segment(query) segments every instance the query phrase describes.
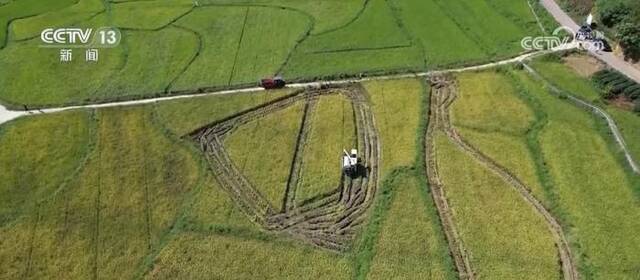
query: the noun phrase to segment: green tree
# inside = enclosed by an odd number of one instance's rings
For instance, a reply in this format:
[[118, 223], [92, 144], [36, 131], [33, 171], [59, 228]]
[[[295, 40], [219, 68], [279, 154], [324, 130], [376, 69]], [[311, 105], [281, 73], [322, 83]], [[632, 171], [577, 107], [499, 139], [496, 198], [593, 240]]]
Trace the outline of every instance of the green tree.
[[623, 22], [631, 16], [632, 12], [627, 1], [619, 0], [599, 0], [596, 2], [596, 6], [603, 24], [608, 27], [614, 27], [619, 24]]
[[625, 55], [637, 59], [640, 55], [640, 23], [632, 21], [630, 19], [618, 25], [617, 30], [617, 36], [620, 42], [624, 49]]

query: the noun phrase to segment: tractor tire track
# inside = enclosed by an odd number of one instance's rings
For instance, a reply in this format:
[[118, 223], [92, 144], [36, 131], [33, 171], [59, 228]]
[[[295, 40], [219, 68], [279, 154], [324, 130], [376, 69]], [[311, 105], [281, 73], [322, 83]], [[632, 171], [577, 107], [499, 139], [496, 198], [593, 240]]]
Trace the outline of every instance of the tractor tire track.
[[317, 99], [311, 99], [306, 101], [302, 122], [298, 136], [294, 157], [291, 166], [289, 178], [287, 184], [285, 197], [282, 208], [283, 212], [291, 211], [295, 206], [296, 194], [303, 167], [303, 161], [304, 149], [311, 130], [313, 115], [317, 103]]
[[[286, 235], [306, 243], [332, 251], [347, 251], [355, 237], [354, 230], [362, 224], [366, 212], [372, 203], [377, 188], [380, 147], [375, 121], [363, 87], [356, 85], [349, 85], [338, 88], [329, 88], [301, 91], [235, 115], [197, 130], [187, 136], [197, 142], [205, 156], [216, 179], [242, 211], [265, 230]], [[335, 190], [304, 202], [299, 205], [294, 205], [295, 191], [303, 163], [302, 154], [310, 128], [311, 115], [316, 101], [321, 96], [342, 94], [352, 102], [358, 130], [358, 147], [361, 151], [362, 173], [360, 177], [352, 178], [342, 176]], [[298, 135], [297, 151], [294, 157], [285, 197], [283, 200], [284, 208], [277, 212], [259, 191], [246, 178], [237, 168], [229, 156], [223, 144], [225, 137], [242, 125], [275, 112], [288, 108], [298, 102], [307, 102], [304, 119]]]
[[457, 230], [449, 204], [439, 175], [437, 161], [437, 150], [435, 146], [435, 134], [442, 129], [442, 105], [447, 102], [446, 97], [442, 92], [447, 89], [442, 83], [444, 82], [435, 79], [431, 79], [430, 83], [433, 89], [432, 92], [429, 113], [429, 123], [427, 128], [425, 144], [426, 148], [426, 166], [427, 177], [431, 191], [438, 213], [448, 244], [450, 253], [452, 257], [460, 279], [475, 279], [475, 275], [471, 266], [470, 260], [466, 250]]
[[511, 185], [529, 205], [533, 207], [536, 211], [545, 221], [549, 230], [551, 232], [559, 254], [563, 276], [565, 280], [575, 280], [579, 279], [578, 271], [567, 240], [566, 239], [563, 229], [558, 221], [544, 206], [539, 200], [534, 197], [527, 186], [507, 169], [499, 164], [476, 148], [463, 138], [451, 123], [449, 109], [450, 105], [455, 101], [457, 88], [454, 81], [444, 85], [449, 89], [440, 91], [437, 93], [447, 95], [442, 97], [446, 100], [440, 107], [440, 117], [442, 128], [449, 139], [460, 149], [469, 155], [496, 174], [504, 181]]

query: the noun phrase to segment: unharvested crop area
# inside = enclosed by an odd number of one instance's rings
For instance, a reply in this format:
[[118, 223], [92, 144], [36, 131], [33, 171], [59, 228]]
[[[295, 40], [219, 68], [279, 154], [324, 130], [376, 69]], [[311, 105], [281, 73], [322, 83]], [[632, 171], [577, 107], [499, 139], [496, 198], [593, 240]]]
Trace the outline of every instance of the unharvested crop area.
[[[617, 155], [617, 147], [602, 121], [583, 108], [575, 106], [565, 98], [560, 98], [544, 87], [544, 83], [520, 70], [505, 70], [500, 72], [469, 73], [458, 76], [459, 86], [458, 101], [454, 101], [451, 118], [454, 126], [459, 127], [460, 135], [471, 145], [524, 182], [533, 196], [543, 204], [561, 225], [577, 268], [582, 277], [605, 278], [634, 278], [636, 269], [637, 250], [629, 248], [639, 248], [640, 244], [633, 232], [640, 227], [636, 219], [627, 219], [639, 215], [637, 188], [638, 180], [627, 167], [623, 158]], [[562, 65], [551, 65], [549, 69], [555, 73], [564, 73], [565, 76], [547, 75], [559, 84], [565, 81], [570, 93], [577, 89], [588, 89], [589, 84], [576, 84], [581, 80], [569, 78]], [[451, 161], [453, 152], [446, 152], [439, 167], [446, 170], [446, 162]], [[450, 166], [451, 170], [459, 170], [460, 164]], [[461, 180], [462, 176], [451, 176], [456, 180]], [[575, 93], [587, 97], [589, 93]], [[443, 138], [444, 145], [452, 146]], [[474, 252], [470, 249], [472, 261]]]
[[[522, 51], [518, 42], [523, 36], [539, 34], [537, 24], [525, 0], [514, 1], [492, 0], [469, 1], [415, 0], [404, 1], [386, 0], [306, 1], [270, 0], [198, 0], [105, 1], [93, 0], [63, 1], [29, 1], [12, 1], [0, 7], [0, 100], [7, 105], [22, 109], [23, 104], [39, 107], [186, 93], [252, 84], [261, 77], [282, 74], [289, 80], [306, 80], [320, 77], [413, 71], [482, 62], [515, 55]], [[83, 49], [75, 49], [73, 63], [60, 63], [58, 48], [41, 48], [40, 33], [44, 28], [68, 26], [95, 28], [110, 26], [120, 28], [123, 34], [121, 45], [112, 49], [100, 49], [99, 63], [85, 63]]]

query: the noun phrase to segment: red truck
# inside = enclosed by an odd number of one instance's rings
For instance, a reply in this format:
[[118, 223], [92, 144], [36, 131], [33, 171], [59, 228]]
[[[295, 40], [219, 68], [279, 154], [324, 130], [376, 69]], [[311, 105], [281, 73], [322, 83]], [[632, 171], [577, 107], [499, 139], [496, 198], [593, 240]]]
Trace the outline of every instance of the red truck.
[[285, 80], [281, 77], [276, 77], [272, 78], [268, 78], [262, 79], [260, 81], [260, 86], [261, 86], [266, 89], [278, 89], [283, 88], [287, 85], [286, 84]]

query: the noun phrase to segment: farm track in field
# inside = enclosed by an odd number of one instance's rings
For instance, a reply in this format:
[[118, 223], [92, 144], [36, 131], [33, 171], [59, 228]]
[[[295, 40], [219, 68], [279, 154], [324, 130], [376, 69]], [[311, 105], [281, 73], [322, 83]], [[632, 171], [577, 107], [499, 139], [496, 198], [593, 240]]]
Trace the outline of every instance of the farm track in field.
[[[311, 90], [303, 90], [288, 96], [254, 108], [197, 130], [188, 136], [198, 143], [207, 160], [216, 179], [229, 194], [238, 207], [251, 219], [265, 230], [284, 234], [304, 242], [333, 251], [345, 251], [349, 249], [357, 228], [363, 222], [365, 213], [373, 201], [378, 182], [378, 172], [380, 149], [377, 130], [364, 88], [358, 85], [351, 85], [346, 87]], [[341, 94], [351, 101], [353, 106], [357, 129], [358, 148], [360, 152], [362, 162], [358, 177], [352, 178], [343, 174], [335, 190], [303, 202], [299, 205], [295, 205], [295, 192], [300, 174], [305, 145], [311, 126], [311, 115], [318, 97]], [[225, 138], [242, 125], [289, 107], [298, 102], [306, 102], [305, 111], [298, 137], [295, 155], [291, 167], [282, 209], [276, 209], [239, 170], [229, 156], [224, 145]]]
[[577, 268], [563, 230], [557, 219], [544, 207], [542, 203], [533, 196], [527, 186], [507, 169], [499, 164], [466, 141], [452, 125], [450, 121], [449, 107], [455, 101], [457, 89], [455, 81], [447, 81], [444, 79], [432, 79], [431, 83], [435, 88], [432, 100], [432, 116], [438, 126], [453, 143], [460, 149], [469, 155], [496, 174], [504, 181], [516, 189], [520, 195], [528, 204], [534, 208], [539, 215], [543, 217], [548, 227], [551, 232], [559, 254], [563, 276], [565, 280], [574, 280], [579, 279]]
[[437, 150], [435, 146], [435, 135], [438, 130], [442, 130], [443, 122], [443, 116], [442, 111], [445, 104], [447, 102], [446, 97], [442, 92], [447, 90], [446, 86], [442, 83], [446, 81], [432, 78], [430, 82], [432, 89], [429, 113], [429, 121], [427, 129], [427, 134], [425, 142], [426, 152], [426, 167], [427, 177], [431, 191], [432, 196], [448, 243], [450, 253], [452, 257], [460, 279], [476, 279], [466, 250], [462, 241], [459, 236], [443, 186], [443, 184], [438, 173], [437, 158]]
[[[226, 95], [264, 91], [264, 89], [259, 87], [246, 87], [214, 91], [202, 91], [198, 89], [193, 90], [191, 94], [184, 93], [168, 96], [138, 99], [134, 99], [126, 101], [104, 102], [99, 102], [91, 104], [65, 106], [34, 109], [26, 111], [19, 111], [9, 110], [0, 104], [0, 125], [4, 123], [20, 117], [42, 114], [47, 114], [71, 110], [84, 109], [91, 109], [149, 104], [166, 101], [209, 96]], [[423, 77], [436, 74], [456, 73], [482, 70], [500, 66], [523, 62], [523, 61], [540, 55], [573, 49], [576, 46], [564, 46], [562, 47], [544, 51], [525, 53], [511, 58], [479, 65], [448, 69], [402, 74], [380, 75], [367, 77], [320, 81], [294, 83], [287, 86], [289, 88], [299, 89], [302, 88], [318, 88], [330, 86], [341, 86], [356, 83], [379, 80], [404, 79]]]
[[283, 204], [282, 211], [291, 211], [295, 206], [297, 188], [298, 188], [303, 167], [303, 152], [311, 130], [313, 116], [317, 103], [317, 99], [310, 99], [305, 102], [304, 114], [297, 141], [292, 164], [291, 165], [290, 174], [287, 183], [285, 198]]

